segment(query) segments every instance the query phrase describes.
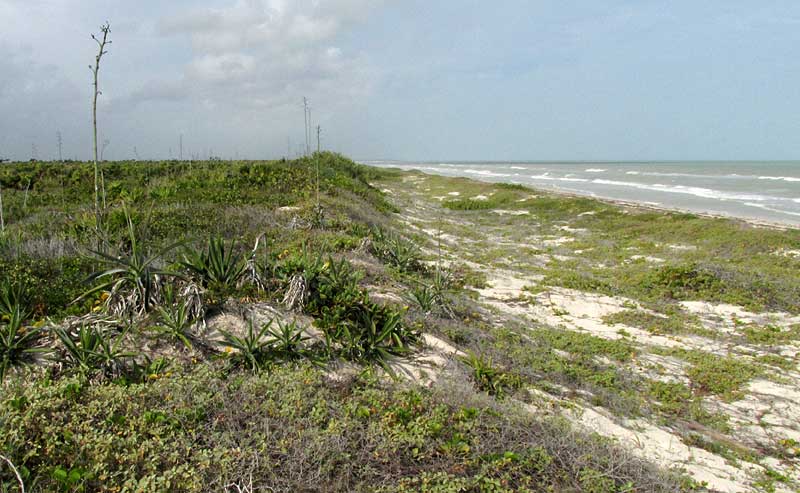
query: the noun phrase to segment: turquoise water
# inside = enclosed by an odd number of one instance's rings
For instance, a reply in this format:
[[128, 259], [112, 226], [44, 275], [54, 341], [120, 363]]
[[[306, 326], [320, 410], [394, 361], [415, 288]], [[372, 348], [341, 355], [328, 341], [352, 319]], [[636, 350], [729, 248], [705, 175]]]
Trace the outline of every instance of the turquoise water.
[[800, 226], [800, 162], [542, 162], [423, 162], [365, 161], [364, 164], [420, 170], [425, 172], [451, 176], [464, 176], [487, 181], [525, 184], [542, 189], [552, 189], [596, 197], [635, 202], [661, 207], [776, 222]]

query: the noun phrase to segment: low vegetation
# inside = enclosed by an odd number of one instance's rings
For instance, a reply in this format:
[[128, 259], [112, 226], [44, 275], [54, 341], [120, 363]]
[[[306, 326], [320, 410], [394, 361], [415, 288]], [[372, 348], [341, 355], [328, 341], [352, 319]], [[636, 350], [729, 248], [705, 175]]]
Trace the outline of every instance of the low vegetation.
[[[473, 352], [459, 363], [472, 377], [471, 383], [447, 378], [428, 390], [399, 380], [394, 364], [401, 358], [412, 365], [424, 331], [461, 330], [470, 346], [483, 337], [471, 327], [484, 322], [465, 285], [482, 283], [481, 274], [459, 266], [433, 267], [411, 233], [397, 228], [386, 213], [395, 209], [369, 181], [392, 174], [360, 166], [341, 156], [324, 152], [312, 158], [271, 162], [126, 162], [98, 164], [105, 180], [104, 207], [95, 215], [92, 164], [18, 163], [0, 167], [7, 228], [0, 241], [0, 454], [19, 474], [27, 491], [440, 491], [675, 491], [693, 486], [678, 475], [661, 471], [601, 438], [578, 430], [560, 419], [535, 417], [521, 411], [515, 398], [541, 374], [577, 381], [590, 380], [592, 388], [620, 389], [622, 385], [610, 371], [598, 378], [596, 354], [623, 362], [635, 353], [628, 345], [539, 331], [535, 347], [565, 351], [566, 357], [529, 352], [526, 369], [498, 353], [505, 339], [486, 326], [493, 342], [488, 353]], [[19, 491], [17, 477], [10, 467], [0, 467], [0, 491]], [[503, 205], [520, 192], [513, 186], [487, 202]], [[320, 203], [316, 201], [316, 159], [319, 163]], [[395, 298], [382, 299], [375, 290], [387, 290]]]

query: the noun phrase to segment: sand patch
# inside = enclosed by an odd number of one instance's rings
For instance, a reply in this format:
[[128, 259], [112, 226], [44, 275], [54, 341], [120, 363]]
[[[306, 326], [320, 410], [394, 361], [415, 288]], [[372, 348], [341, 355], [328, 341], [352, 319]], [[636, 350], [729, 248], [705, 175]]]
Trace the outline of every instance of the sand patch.
[[587, 229], [583, 228], [573, 228], [571, 227], [566, 225], [562, 225], [557, 227], [558, 230], [567, 232], [572, 233], [584, 233], [588, 231]]
[[562, 237], [557, 237], [546, 239], [541, 240], [541, 244], [544, 246], [558, 246], [575, 241], [575, 237], [569, 237], [566, 236]]
[[627, 261], [644, 261], [648, 263], [659, 264], [665, 262], [665, 259], [660, 258], [656, 257], [641, 255], [632, 255]]
[[675, 251], [692, 251], [697, 249], [697, 247], [693, 245], [675, 244], [671, 244], [667, 245], [667, 249], [668, 248]]
[[683, 301], [679, 303], [685, 310], [698, 316], [706, 322], [712, 325], [717, 325], [721, 322], [727, 322], [733, 325], [736, 321], [760, 325], [777, 324], [775, 325], [787, 326], [800, 323], [800, 316], [790, 314], [783, 312], [772, 312], [756, 313], [748, 311], [740, 306], [722, 303], [715, 303], [700, 301]]
[[439, 230], [431, 229], [423, 229], [419, 230], [430, 236], [432, 240], [436, 241], [440, 240], [445, 243], [452, 245], [457, 245], [464, 242], [469, 241], [464, 238], [460, 238], [450, 234], [444, 233]]
[[395, 373], [415, 383], [427, 386], [433, 385], [454, 358], [466, 356], [464, 353], [443, 340], [430, 334], [423, 334], [422, 338], [423, 346], [418, 354], [412, 360], [394, 360], [389, 364]]
[[532, 286], [543, 279], [543, 276], [519, 277], [512, 273], [497, 270], [491, 272], [490, 276], [487, 280], [487, 287], [477, 290], [481, 297], [486, 299], [507, 301], [508, 300], [517, 300], [526, 296], [524, 289], [525, 287]]
[[517, 216], [526, 215], [530, 215], [530, 212], [525, 210], [509, 210], [495, 209], [490, 212], [503, 216], [504, 215]]
[[792, 249], [781, 249], [772, 253], [775, 255], [796, 259], [800, 259], [800, 250]]

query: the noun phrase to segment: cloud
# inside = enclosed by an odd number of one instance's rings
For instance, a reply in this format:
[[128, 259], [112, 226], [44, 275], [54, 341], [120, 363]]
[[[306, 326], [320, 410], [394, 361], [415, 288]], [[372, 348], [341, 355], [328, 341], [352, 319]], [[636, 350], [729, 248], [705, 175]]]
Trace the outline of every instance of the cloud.
[[354, 23], [365, 21], [368, 13], [385, 3], [379, 0], [329, 0], [324, 2], [317, 0], [238, 0], [234, 5], [226, 8], [201, 8], [189, 13], [163, 20], [157, 28], [161, 34], [190, 34], [195, 50], [202, 52], [227, 52], [233, 50], [260, 48], [270, 46], [278, 48], [294, 45], [306, 46], [311, 43], [324, 42]]
[[302, 96], [306, 95], [328, 107], [344, 103], [357, 95], [367, 93], [373, 87], [376, 74], [361, 53], [345, 53], [337, 44], [337, 36], [356, 24], [365, 20], [372, 11], [382, 5], [384, 1], [354, 0], [292, 0], [239, 0], [225, 8], [201, 8], [161, 20], [155, 30], [164, 37], [189, 37], [192, 55], [191, 60], [183, 66], [180, 80], [169, 78], [148, 81], [130, 95], [137, 102], [189, 99], [200, 102], [207, 108], [230, 108], [239, 111], [257, 111], [278, 106], [296, 105]]

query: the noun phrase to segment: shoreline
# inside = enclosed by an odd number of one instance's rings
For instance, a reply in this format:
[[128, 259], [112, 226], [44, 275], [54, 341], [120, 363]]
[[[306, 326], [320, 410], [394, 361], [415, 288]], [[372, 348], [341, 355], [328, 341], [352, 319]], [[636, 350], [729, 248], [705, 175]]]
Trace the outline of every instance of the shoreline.
[[402, 172], [411, 172], [425, 175], [467, 179], [483, 183], [520, 185], [538, 193], [549, 193], [560, 196], [575, 198], [586, 198], [621, 207], [663, 212], [689, 214], [712, 219], [723, 219], [741, 223], [756, 227], [783, 231], [800, 230], [800, 223], [788, 223], [721, 213], [703, 212], [677, 207], [673, 207], [662, 205], [657, 205], [629, 200], [611, 198], [563, 190], [558, 188], [546, 189], [523, 183], [513, 183], [505, 181], [498, 181], [484, 180], [477, 177], [440, 174], [415, 169], [408, 169], [392, 167], [377, 166], [373, 164], [361, 164], [379, 169], [387, 169]]
[[[432, 259], [468, 272], [475, 301], [490, 315], [479, 328], [481, 338], [444, 324], [434, 334], [463, 353], [477, 352], [504, 364], [504, 371], [517, 371], [545, 384], [528, 388], [531, 412], [540, 413], [545, 408], [579, 428], [613, 440], [630, 452], [665, 469], [679, 468], [714, 492], [739, 493], [759, 492], [766, 476], [783, 478], [768, 484], [774, 492], [793, 492], [800, 481], [800, 463], [786, 453], [786, 437], [800, 441], [800, 396], [797, 392], [800, 356], [800, 292], [796, 283], [800, 254], [796, 253], [797, 233], [785, 226], [697, 212], [685, 217], [680, 212], [646, 204], [590, 197], [528, 186], [503, 188], [502, 182], [400, 169], [375, 179], [375, 186], [383, 190], [398, 208], [397, 227], [414, 235]], [[766, 429], [758, 426], [761, 422], [775, 423]], [[444, 206], [451, 197], [455, 206]]]

